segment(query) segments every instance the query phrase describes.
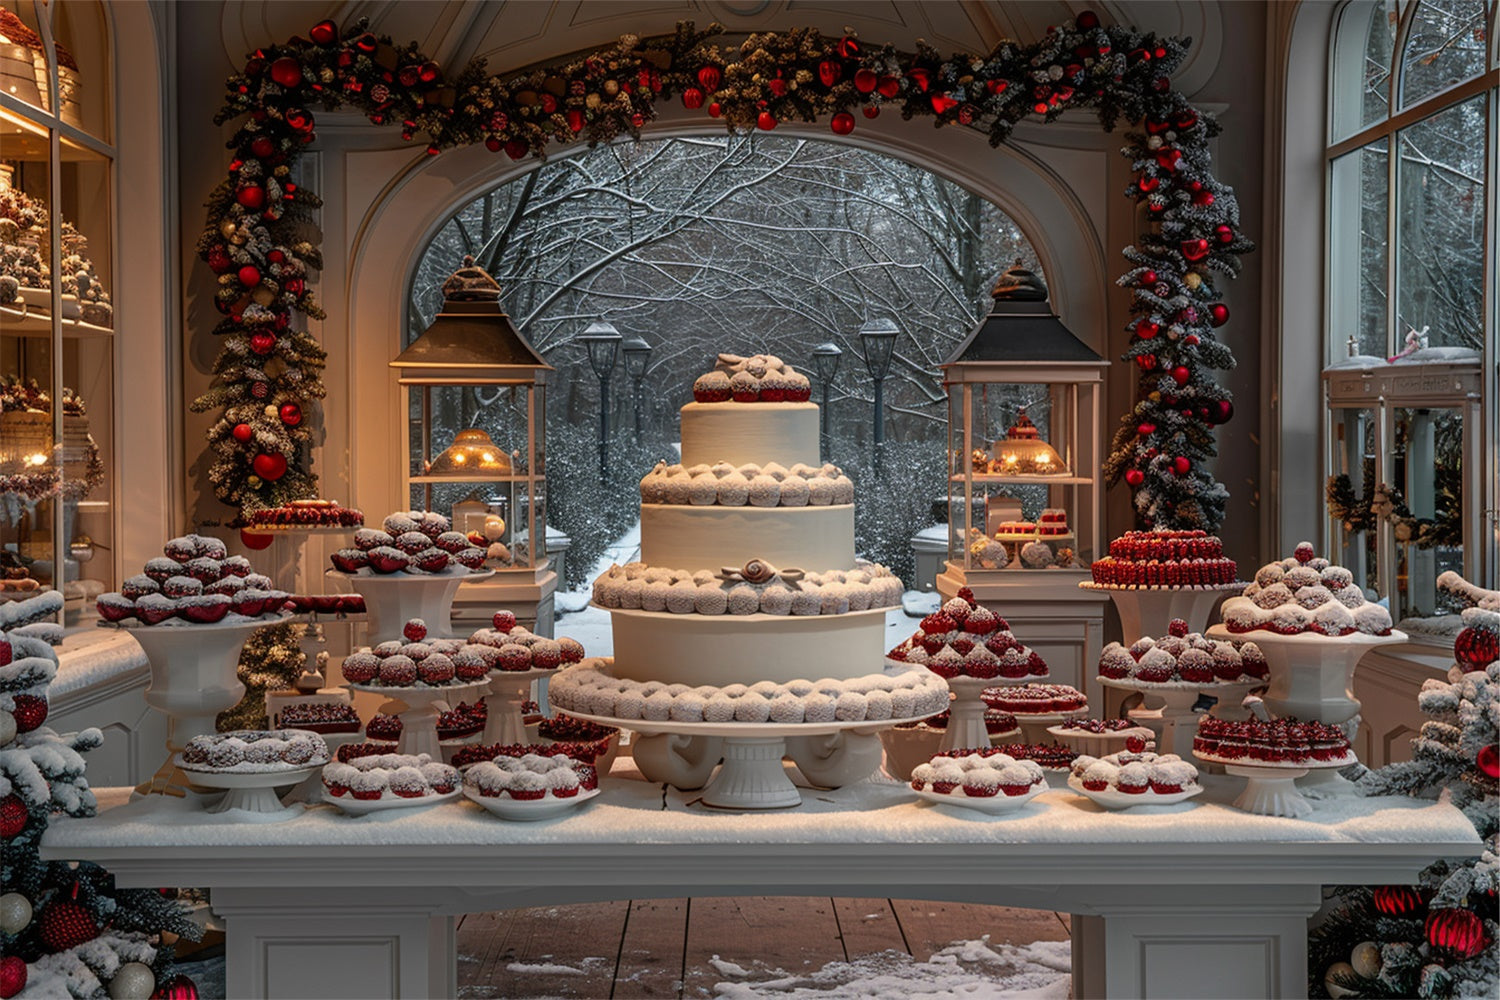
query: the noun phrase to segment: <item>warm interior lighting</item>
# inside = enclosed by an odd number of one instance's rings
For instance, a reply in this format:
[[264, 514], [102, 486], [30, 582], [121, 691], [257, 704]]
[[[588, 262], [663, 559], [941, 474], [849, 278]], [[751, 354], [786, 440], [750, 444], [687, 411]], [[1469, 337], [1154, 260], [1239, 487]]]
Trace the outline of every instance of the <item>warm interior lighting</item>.
[[435, 476], [464, 474], [469, 475], [489, 474], [506, 475], [513, 470], [509, 456], [495, 444], [484, 430], [472, 428], [457, 433], [452, 443], [429, 466], [428, 473]]
[[1024, 475], [1068, 475], [1067, 466], [1049, 443], [1041, 439], [1040, 432], [1022, 408], [1019, 412], [1015, 422], [1008, 430], [1005, 439], [995, 442], [996, 467], [993, 471], [1003, 474]]

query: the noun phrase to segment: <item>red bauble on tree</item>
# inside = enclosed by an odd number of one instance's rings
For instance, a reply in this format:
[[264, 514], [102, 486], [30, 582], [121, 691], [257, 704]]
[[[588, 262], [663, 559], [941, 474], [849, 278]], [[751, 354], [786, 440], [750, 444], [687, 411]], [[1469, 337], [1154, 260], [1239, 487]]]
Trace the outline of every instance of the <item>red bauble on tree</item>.
[[27, 965], [23, 959], [16, 955], [7, 955], [0, 959], [0, 1000], [7, 1000], [18, 995], [26, 986], [28, 975]]
[[777, 120], [771, 112], [767, 111], [761, 111], [757, 117], [757, 128], [768, 131], [774, 129], [777, 124]]
[[1425, 901], [1417, 886], [1385, 885], [1374, 888], [1373, 899], [1376, 910], [1385, 916], [1408, 916], [1418, 913], [1425, 905]]
[[[50, 903], [41, 913], [38, 924], [40, 941], [52, 951], [65, 951], [94, 939], [100, 931], [93, 915], [83, 906], [71, 898]], [[77, 889], [75, 884], [74, 891], [75, 898]]]
[[313, 25], [309, 31], [309, 36], [317, 45], [328, 46], [337, 41], [339, 35], [337, 25], [331, 20], [323, 20]]
[[266, 136], [258, 136], [250, 143], [250, 153], [257, 158], [262, 160], [270, 158], [275, 152], [275, 148], [274, 144], [270, 138]]
[[302, 412], [299, 405], [292, 403], [287, 403], [280, 406], [278, 415], [284, 425], [293, 427], [298, 426], [302, 420]]
[[285, 89], [292, 89], [298, 87], [302, 83], [303, 77], [301, 64], [294, 58], [289, 56], [284, 56], [275, 60], [270, 66], [270, 76], [274, 82]]
[[1191, 462], [1186, 456], [1178, 456], [1173, 459], [1173, 469], [1179, 475], [1185, 475], [1191, 468]]
[[1500, 778], [1500, 749], [1493, 744], [1487, 744], [1479, 749], [1476, 756], [1476, 765], [1480, 772], [1492, 780]]
[[247, 185], [239, 189], [236, 194], [236, 199], [240, 205], [253, 210], [260, 210], [265, 205], [265, 189], [256, 185]]
[[718, 67], [711, 65], [705, 65], [698, 70], [697, 79], [701, 87], [707, 92], [713, 92], [717, 90], [721, 79], [721, 72]]
[[255, 354], [264, 356], [272, 351], [277, 343], [276, 335], [266, 332], [257, 332], [249, 337], [249, 346]]
[[1182, 255], [1189, 261], [1196, 262], [1201, 260], [1208, 256], [1209, 250], [1208, 240], [1199, 238], [1181, 241], [1180, 247]]
[[206, 256], [207, 262], [215, 274], [225, 274], [234, 266], [232, 260], [223, 246], [215, 246], [210, 248]]
[[1479, 954], [1486, 944], [1486, 935], [1482, 920], [1476, 913], [1465, 908], [1445, 908], [1429, 911], [1425, 926], [1427, 941], [1435, 948], [1440, 949], [1460, 960], [1466, 960]]
[[198, 991], [195, 983], [188, 976], [179, 974], [164, 984], [160, 984], [152, 995], [152, 1000], [198, 1000]]
[[254, 551], [263, 550], [272, 544], [275, 536], [268, 532], [255, 532], [244, 529], [240, 529], [240, 541], [247, 548]]
[[12, 710], [18, 733], [25, 733], [33, 731], [45, 723], [49, 710], [49, 703], [45, 697], [27, 694], [19, 694], [14, 697]]
[[288, 463], [284, 455], [263, 453], [255, 456], [252, 462], [252, 468], [255, 474], [269, 482], [274, 482], [282, 478], [287, 471]]
[[1470, 626], [1462, 629], [1455, 638], [1454, 647], [1454, 657], [1465, 671], [1483, 670], [1490, 663], [1500, 657], [1500, 636], [1493, 631]]
[[247, 443], [253, 438], [254, 434], [253, 428], [250, 424], [244, 423], [239, 423], [234, 426], [231, 431], [231, 436], [237, 441], [241, 443]]
[[688, 87], [682, 92], [681, 99], [684, 106], [689, 109], [698, 109], [704, 104], [705, 96], [701, 89], [694, 87]]
[[526, 156], [529, 152], [530, 148], [526, 141], [519, 139], [512, 139], [505, 144], [505, 150], [508, 156], [514, 160], [518, 160]]
[[12, 793], [0, 800], [0, 837], [8, 839], [17, 836], [25, 827], [28, 820], [28, 812], [24, 803], [17, 794]]
[[1144, 483], [1144, 473], [1139, 469], [1130, 469], [1125, 472], [1124, 477], [1127, 484], [1132, 487], [1138, 487]]
[[1174, 380], [1179, 386], [1184, 385], [1188, 382], [1191, 376], [1190, 370], [1185, 366], [1176, 366], [1171, 373]]
[[854, 130], [856, 122], [853, 116], [844, 110], [834, 115], [830, 121], [830, 128], [836, 135], [848, 135]]
[[1226, 323], [1229, 317], [1229, 311], [1226, 305], [1219, 303], [1215, 303], [1209, 306], [1209, 315], [1211, 324], [1216, 327], [1221, 326]]
[[496, 136], [490, 136], [485, 139], [484, 144], [487, 150], [493, 153], [498, 153], [504, 146]]

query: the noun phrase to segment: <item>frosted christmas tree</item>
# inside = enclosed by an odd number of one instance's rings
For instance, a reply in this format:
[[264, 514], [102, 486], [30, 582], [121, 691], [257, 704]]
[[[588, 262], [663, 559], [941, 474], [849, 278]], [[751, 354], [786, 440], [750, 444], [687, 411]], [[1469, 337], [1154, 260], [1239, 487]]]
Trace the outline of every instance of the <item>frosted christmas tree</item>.
[[1419, 707], [1428, 717], [1413, 745], [1413, 759], [1365, 774], [1359, 789], [1371, 795], [1404, 794], [1427, 797], [1445, 794], [1474, 824], [1484, 846], [1478, 858], [1437, 861], [1422, 872], [1419, 886], [1385, 886], [1346, 892], [1338, 909], [1312, 934], [1309, 965], [1313, 995], [1376, 997], [1493, 997], [1500, 993], [1500, 968], [1497, 964], [1497, 892], [1500, 888], [1500, 707], [1500, 592], [1485, 591], [1446, 573], [1439, 585], [1472, 605], [1463, 612], [1464, 627], [1454, 639], [1455, 662], [1445, 680], [1427, 679], [1419, 696]]
[[83, 754], [103, 743], [97, 728], [62, 736], [44, 725], [48, 711], [46, 693], [59, 663], [52, 645], [61, 639], [60, 628], [51, 622], [62, 608], [62, 596], [52, 591], [0, 607], [0, 836], [4, 839], [3, 882], [0, 886], [0, 997], [107, 997], [197, 996], [190, 980], [172, 975], [171, 948], [160, 944], [164, 930], [196, 940], [199, 932], [178, 904], [154, 890], [115, 890], [112, 877], [98, 866], [41, 860], [39, 843], [54, 812], [79, 817], [92, 815], [97, 805], [85, 779]]

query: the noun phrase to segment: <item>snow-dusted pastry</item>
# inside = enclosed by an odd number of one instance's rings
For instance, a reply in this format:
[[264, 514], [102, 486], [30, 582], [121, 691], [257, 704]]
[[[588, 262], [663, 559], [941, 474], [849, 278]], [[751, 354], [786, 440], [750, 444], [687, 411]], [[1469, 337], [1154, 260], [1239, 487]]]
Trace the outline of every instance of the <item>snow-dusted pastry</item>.
[[252, 525], [260, 527], [332, 527], [355, 528], [362, 527], [364, 523], [363, 513], [357, 509], [341, 506], [336, 501], [320, 499], [293, 500], [281, 506], [262, 508], [249, 513], [247, 517]]
[[1144, 739], [1135, 739], [1127, 750], [1101, 757], [1080, 754], [1071, 764], [1072, 777], [1080, 781], [1084, 790], [1092, 792], [1116, 791], [1148, 798], [1152, 795], [1174, 795], [1197, 786], [1198, 771], [1192, 764], [1173, 754], [1158, 754], [1144, 750]]
[[459, 787], [461, 779], [457, 768], [433, 760], [428, 754], [412, 755], [374, 753], [361, 756], [350, 756], [347, 762], [332, 762], [322, 769], [322, 782], [327, 792], [336, 799], [346, 796], [355, 800], [368, 801], [392, 799], [420, 799], [449, 794]]
[[325, 764], [330, 760], [329, 750], [321, 736], [314, 732], [297, 729], [276, 730], [246, 730], [195, 736], [184, 747], [181, 757], [184, 769], [216, 773], [249, 773], [283, 771]]
[[96, 603], [101, 618], [108, 622], [135, 621], [144, 626], [179, 626], [208, 625], [222, 622], [243, 623], [256, 619], [274, 620], [293, 608], [288, 593], [274, 588], [269, 578], [252, 573], [250, 565], [242, 556], [228, 557], [225, 544], [219, 539], [193, 534], [171, 539], [163, 546], [164, 555], [147, 560], [143, 573], [127, 578], [120, 592], [101, 594]]
[[1016, 640], [1004, 618], [975, 602], [971, 590], [965, 586], [936, 612], [924, 618], [916, 632], [887, 653], [888, 659], [926, 667], [943, 677], [968, 676], [986, 679], [997, 677], [1011, 678], [1046, 677], [1049, 668], [1038, 654]]
[[354, 733], [359, 731], [361, 723], [359, 716], [352, 704], [345, 702], [319, 703], [295, 703], [282, 708], [277, 717], [277, 725], [282, 730], [299, 729], [322, 734]]
[[591, 765], [562, 753], [545, 754], [527, 752], [518, 756], [501, 754], [468, 767], [463, 776], [464, 785], [483, 797], [499, 797], [504, 796], [523, 801], [537, 800], [549, 797], [574, 798], [584, 787], [580, 770]]
[[403, 639], [386, 641], [348, 655], [340, 666], [345, 679], [351, 683], [383, 687], [425, 686], [440, 687], [471, 683], [482, 679], [491, 671], [523, 672], [535, 669], [554, 669], [566, 663], [581, 662], [585, 649], [574, 639], [563, 637], [555, 640], [537, 635], [518, 625], [514, 613], [503, 610], [494, 614], [491, 628], [478, 629], [467, 639], [429, 639], [425, 622], [420, 619], [409, 620], [403, 628]]
[[1314, 634], [1335, 637], [1357, 633], [1376, 636], [1390, 635], [1393, 623], [1387, 607], [1368, 601], [1348, 570], [1316, 556], [1311, 542], [1299, 542], [1292, 557], [1264, 565], [1257, 572], [1254, 581], [1238, 596], [1224, 601], [1221, 611], [1225, 626], [1232, 632], [1244, 633], [1263, 630], [1282, 635]]
[[1204, 717], [1200, 722], [1194, 741], [1194, 753], [1203, 757], [1252, 763], [1292, 764], [1303, 763], [1329, 764], [1354, 763], [1355, 757], [1347, 737], [1339, 727], [1319, 722], [1303, 722], [1290, 718], [1270, 721], [1250, 720], [1235, 721]]
[[411, 574], [434, 574], [460, 568], [472, 572], [483, 569], [487, 549], [470, 543], [463, 535], [452, 531], [449, 518], [436, 512], [414, 511], [396, 512], [387, 516], [379, 529], [364, 527], [354, 531], [353, 547], [338, 550], [329, 558], [335, 570], [347, 574], [366, 574], [387, 575], [404, 572]]
[[1021, 716], [1028, 715], [1040, 715], [1076, 711], [1087, 708], [1087, 698], [1081, 691], [1068, 685], [1046, 684], [1028, 684], [1012, 687], [994, 687], [984, 689], [980, 697], [989, 707]]
[[1167, 588], [1221, 587], [1233, 584], [1237, 573], [1236, 562], [1225, 557], [1221, 540], [1201, 530], [1129, 531], [1111, 542], [1108, 557], [1092, 563], [1093, 584], [1110, 587]]
[[972, 751], [961, 756], [941, 754], [912, 770], [910, 785], [915, 790], [970, 797], [991, 797], [1002, 794], [1009, 797], [1025, 795], [1038, 786], [1047, 786], [1042, 766], [1032, 760], [1018, 759], [997, 749]]
[[1234, 643], [1209, 639], [1199, 633], [1189, 632], [1187, 622], [1175, 618], [1168, 626], [1168, 635], [1160, 638], [1143, 637], [1127, 648], [1113, 641], [1103, 649], [1099, 665], [1100, 675], [1109, 679], [1129, 680], [1142, 684], [1185, 684], [1199, 686], [1217, 683], [1244, 682], [1267, 679], [1269, 667], [1262, 651], [1252, 642]]

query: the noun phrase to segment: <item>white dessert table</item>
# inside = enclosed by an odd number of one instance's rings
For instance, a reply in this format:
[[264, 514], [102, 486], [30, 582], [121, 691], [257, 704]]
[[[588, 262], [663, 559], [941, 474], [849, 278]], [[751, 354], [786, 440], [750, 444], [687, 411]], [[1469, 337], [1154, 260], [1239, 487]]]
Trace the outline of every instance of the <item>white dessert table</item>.
[[204, 811], [197, 802], [162, 796], [130, 797], [129, 788], [100, 790], [97, 818], [53, 820], [42, 841], [43, 858], [94, 861], [110, 869], [120, 886], [207, 886], [227, 932], [227, 978], [239, 995], [270, 997], [379, 997], [456, 996], [455, 915], [498, 908], [696, 895], [888, 896], [1023, 906], [1072, 912], [1074, 997], [1285, 997], [1306, 995], [1307, 919], [1319, 908], [1322, 884], [1409, 884], [1434, 857], [1475, 856], [1481, 847], [1470, 823], [1449, 804], [1394, 797], [1323, 799], [1304, 820], [1249, 815], [1230, 806], [1242, 780], [1204, 774], [1205, 793], [1185, 803], [1110, 813], [1064, 788], [1047, 791], [1021, 810], [996, 816], [919, 801], [907, 785], [871, 781], [807, 796], [800, 809], [754, 813], [716, 813], [692, 802], [696, 796], [621, 777], [631, 764], [621, 759], [595, 800], [553, 821], [505, 823], [464, 799], [410, 812], [352, 819], [323, 804], [277, 824], [239, 824]]

